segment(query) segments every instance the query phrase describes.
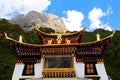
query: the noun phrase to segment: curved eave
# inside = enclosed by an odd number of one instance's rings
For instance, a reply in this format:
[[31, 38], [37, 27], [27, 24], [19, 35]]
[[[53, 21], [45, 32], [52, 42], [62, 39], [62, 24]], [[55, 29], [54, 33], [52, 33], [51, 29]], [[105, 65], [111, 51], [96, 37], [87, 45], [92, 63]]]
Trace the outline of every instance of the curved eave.
[[105, 42], [107, 42], [107, 40], [111, 40], [115, 33], [115, 31], [113, 31], [112, 34], [111, 34], [108, 36], [104, 38], [100, 39], [100, 41], [95, 40], [97, 41], [95, 41], [83, 43], [80, 43], [80, 45], [88, 45], [97, 44]]
[[[73, 33], [62, 33], [60, 34], [64, 37], [68, 37], [78, 35], [82, 33], [83, 36], [84, 30], [86, 28], [83, 28], [83, 29], [77, 32]], [[48, 37], [49, 36], [50, 37], [54, 37], [58, 35], [59, 33], [50, 34], [46, 33], [43, 32], [38, 29], [38, 27], [35, 28], [35, 29], [39, 34], [40, 36], [40, 34], [45, 37], [45, 36]]]
[[23, 46], [36, 47], [50, 47], [54, 46], [52, 47], [63, 46], [90, 46], [100, 44], [107, 43], [109, 39], [110, 41], [111, 39], [114, 35], [115, 31], [112, 31], [114, 32], [110, 35], [104, 38], [99, 41], [95, 41], [83, 43], [71, 44], [54, 44], [46, 45], [34, 44], [30, 44], [22, 42], [21, 43], [18, 41], [7, 36], [6, 32], [5, 34], [5, 38], [8, 40]]

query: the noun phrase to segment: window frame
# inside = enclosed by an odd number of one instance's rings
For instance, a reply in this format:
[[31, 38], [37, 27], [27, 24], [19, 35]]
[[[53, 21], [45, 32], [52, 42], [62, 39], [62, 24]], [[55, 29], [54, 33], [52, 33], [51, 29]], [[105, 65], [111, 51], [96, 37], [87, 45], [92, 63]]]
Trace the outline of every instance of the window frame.
[[[34, 71], [35, 71], [34, 68], [34, 63], [25, 63], [25, 64], [22, 75], [24, 76], [27, 75], [34, 75], [35, 74]], [[32, 66], [32, 67], [31, 68], [31, 66]], [[28, 71], [28, 72], [27, 73], [27, 71]], [[32, 72], [31, 73], [31, 71], [32, 71]]]
[[[69, 68], [74, 68], [74, 59], [72, 55], [66, 55], [64, 56], [59, 55], [55, 56], [45, 56], [43, 60], [43, 64], [44, 62], [43, 67], [43, 68], [47, 68], [46, 65], [46, 60], [44, 59], [49, 58], [55, 58], [53, 57], [57, 58], [55, 57], [67, 58], [71, 58], [70, 65], [71, 67]], [[53, 66], [53, 68], [54, 68], [54, 67]], [[63, 68], [63, 67], [62, 66], [62, 68]], [[66, 68], [67, 68], [67, 67], [66, 66]], [[52, 69], [52, 68], [51, 67], [51, 69]]]
[[85, 75], [97, 75], [97, 71], [96, 68], [95, 63], [85, 63]]

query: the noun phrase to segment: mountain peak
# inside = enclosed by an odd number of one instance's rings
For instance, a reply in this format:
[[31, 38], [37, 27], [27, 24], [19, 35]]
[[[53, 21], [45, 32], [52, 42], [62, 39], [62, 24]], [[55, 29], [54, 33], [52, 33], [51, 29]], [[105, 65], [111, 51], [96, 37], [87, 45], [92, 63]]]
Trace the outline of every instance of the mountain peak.
[[46, 27], [51, 28], [55, 30], [57, 33], [61, 28], [63, 31], [64, 32], [67, 30], [64, 23], [62, 19], [61, 19], [57, 16], [53, 14], [43, 13], [45, 12], [41, 13], [40, 13], [36, 11], [30, 11], [30, 13], [29, 11], [27, 15], [20, 14], [11, 19], [11, 21], [13, 24], [17, 24], [21, 26], [24, 30], [28, 31], [33, 29], [34, 28], [33, 23], [37, 24], [39, 28], [42, 27]]

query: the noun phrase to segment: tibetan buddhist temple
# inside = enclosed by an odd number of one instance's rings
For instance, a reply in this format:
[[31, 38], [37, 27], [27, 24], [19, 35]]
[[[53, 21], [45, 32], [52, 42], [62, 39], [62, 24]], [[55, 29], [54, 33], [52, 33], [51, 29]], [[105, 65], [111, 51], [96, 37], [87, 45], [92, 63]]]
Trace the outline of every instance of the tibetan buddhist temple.
[[16, 56], [16, 62], [12, 78], [12, 80], [69, 80], [108, 80], [108, 77], [105, 68], [103, 60], [103, 55], [107, 47], [108, 47], [115, 32], [113, 31], [110, 35], [105, 37], [105, 38], [100, 39], [100, 35], [98, 33], [96, 36], [96, 40], [91, 42], [83, 42], [84, 33], [84, 29], [81, 30], [81, 31], [73, 33], [56, 33], [48, 34], [41, 31], [37, 28], [36, 27], [36, 31], [38, 34], [39, 39], [41, 43], [39, 44], [29, 44], [25, 42], [23, 42], [22, 37], [23, 36], [19, 36], [19, 40], [14, 40], [16, 39], [11, 38], [5, 33], [6, 40], [7, 40], [11, 47], [13, 52]]

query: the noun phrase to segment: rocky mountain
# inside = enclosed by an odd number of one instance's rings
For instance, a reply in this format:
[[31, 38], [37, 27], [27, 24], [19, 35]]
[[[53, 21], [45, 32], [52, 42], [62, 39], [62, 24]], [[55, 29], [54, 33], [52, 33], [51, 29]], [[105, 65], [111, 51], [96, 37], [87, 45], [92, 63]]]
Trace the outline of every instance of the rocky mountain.
[[64, 30], [64, 32], [67, 30], [64, 23], [62, 19], [61, 20], [58, 16], [51, 14], [45, 13], [41, 13], [34, 11], [30, 11], [30, 13], [29, 11], [27, 15], [20, 14], [13, 18], [12, 18], [10, 22], [14, 24], [17, 24], [21, 26], [24, 30], [29, 31], [33, 29], [34, 27], [34, 25], [38, 25], [38, 27], [46, 27], [51, 28], [55, 30], [57, 32], [61, 30]]

